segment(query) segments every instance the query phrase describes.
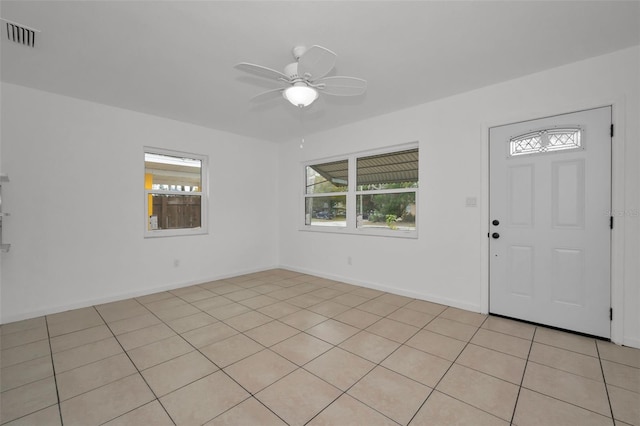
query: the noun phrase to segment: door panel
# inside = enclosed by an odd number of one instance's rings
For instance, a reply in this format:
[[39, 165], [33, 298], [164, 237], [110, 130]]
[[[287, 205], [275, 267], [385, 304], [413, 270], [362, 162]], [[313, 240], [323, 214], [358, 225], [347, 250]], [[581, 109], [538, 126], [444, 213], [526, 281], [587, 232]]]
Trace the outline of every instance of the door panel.
[[581, 284], [584, 279], [584, 251], [577, 249], [567, 249], [557, 248], [552, 250], [552, 268], [551, 272], [552, 284], [552, 301], [556, 303], [563, 303], [570, 304], [581, 307], [585, 306], [584, 299], [584, 288]]
[[585, 190], [584, 159], [570, 161], [556, 162], [552, 162], [552, 185], [553, 227], [557, 229], [563, 228], [584, 229], [585, 203]]
[[512, 295], [531, 298], [533, 294], [534, 260], [534, 251], [533, 247], [511, 245], [509, 251], [507, 265], [508, 271], [507, 276], [511, 285], [511, 291]]
[[534, 169], [533, 165], [528, 164], [518, 166], [510, 167], [508, 179], [509, 185], [508, 208], [508, 221], [509, 225], [513, 226], [529, 228], [533, 227], [534, 208]]
[[492, 128], [490, 134], [490, 312], [543, 324], [604, 337], [610, 337], [609, 309], [610, 305], [610, 238], [609, 219], [611, 184], [611, 138], [609, 133], [611, 121], [611, 107], [590, 110]]

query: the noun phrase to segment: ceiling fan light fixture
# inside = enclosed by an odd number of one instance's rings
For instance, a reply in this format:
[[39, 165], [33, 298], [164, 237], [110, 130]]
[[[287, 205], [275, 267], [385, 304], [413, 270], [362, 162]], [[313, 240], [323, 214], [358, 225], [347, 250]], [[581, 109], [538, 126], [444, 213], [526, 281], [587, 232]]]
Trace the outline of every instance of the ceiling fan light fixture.
[[254, 96], [252, 100], [281, 93], [284, 99], [300, 109], [307, 107], [317, 100], [319, 95], [340, 96], [359, 96], [365, 92], [367, 84], [365, 80], [353, 77], [329, 75], [334, 68], [336, 58], [336, 54], [328, 49], [317, 45], [315, 45], [308, 49], [298, 46], [293, 49], [293, 55], [296, 61], [285, 66], [283, 72], [259, 65], [243, 62], [236, 64], [233, 68], [261, 77], [276, 81], [280, 87], [272, 89]]
[[302, 83], [302, 84], [289, 87], [283, 91], [283, 97], [289, 101], [293, 105], [301, 108], [306, 107], [310, 105], [318, 98], [318, 94], [317, 90]]

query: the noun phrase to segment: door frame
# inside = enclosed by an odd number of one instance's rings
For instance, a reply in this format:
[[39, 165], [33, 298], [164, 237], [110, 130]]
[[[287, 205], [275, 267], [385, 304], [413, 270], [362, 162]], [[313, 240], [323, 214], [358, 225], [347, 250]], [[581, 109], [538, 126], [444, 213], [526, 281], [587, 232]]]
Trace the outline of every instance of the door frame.
[[[489, 313], [489, 238], [485, 237], [489, 232], [489, 128], [559, 115], [610, 106], [612, 110], [612, 122], [615, 127], [614, 135], [612, 139], [611, 168], [611, 207], [613, 217], [617, 211], [624, 211], [625, 200], [624, 191], [625, 161], [624, 162], [625, 147], [624, 98], [612, 100], [598, 100], [567, 105], [558, 109], [546, 108], [530, 111], [520, 111], [512, 112], [501, 118], [482, 123], [481, 136], [481, 200], [486, 200], [481, 209], [481, 236], [484, 242], [481, 246], [480, 266], [481, 274], [481, 296], [480, 305], [482, 313]], [[623, 344], [624, 304], [624, 220], [614, 220], [614, 227], [611, 234], [611, 306], [613, 310], [613, 318], [611, 322], [611, 341], [618, 344]]]

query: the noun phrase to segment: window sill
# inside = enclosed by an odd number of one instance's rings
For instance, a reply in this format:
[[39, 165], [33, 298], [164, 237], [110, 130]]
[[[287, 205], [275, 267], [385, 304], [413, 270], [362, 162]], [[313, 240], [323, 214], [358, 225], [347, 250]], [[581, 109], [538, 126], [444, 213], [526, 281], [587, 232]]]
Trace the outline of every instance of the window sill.
[[405, 230], [395, 230], [379, 228], [370, 228], [352, 229], [345, 227], [340, 228], [336, 227], [315, 226], [305, 225], [299, 228], [299, 231], [317, 233], [341, 234], [366, 236], [383, 237], [395, 238], [414, 239], [418, 239], [418, 230], [413, 230], [409, 231]]
[[161, 230], [145, 231], [144, 238], [156, 238], [171, 237], [184, 236], [207, 235], [209, 230], [202, 228], [191, 228], [189, 229], [173, 229]]

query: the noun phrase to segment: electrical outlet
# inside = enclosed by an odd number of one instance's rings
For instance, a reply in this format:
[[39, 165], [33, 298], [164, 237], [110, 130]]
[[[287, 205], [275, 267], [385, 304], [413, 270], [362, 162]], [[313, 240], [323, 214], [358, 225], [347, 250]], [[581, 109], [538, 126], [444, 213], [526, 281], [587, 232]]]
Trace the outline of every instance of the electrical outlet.
[[174, 259], [174, 260], [173, 264], [175, 268], [176, 268], [180, 266], [180, 260], [178, 259]]
[[352, 265], [352, 258], [353, 257], [349, 256], [347, 258], [347, 263], [348, 265]]

